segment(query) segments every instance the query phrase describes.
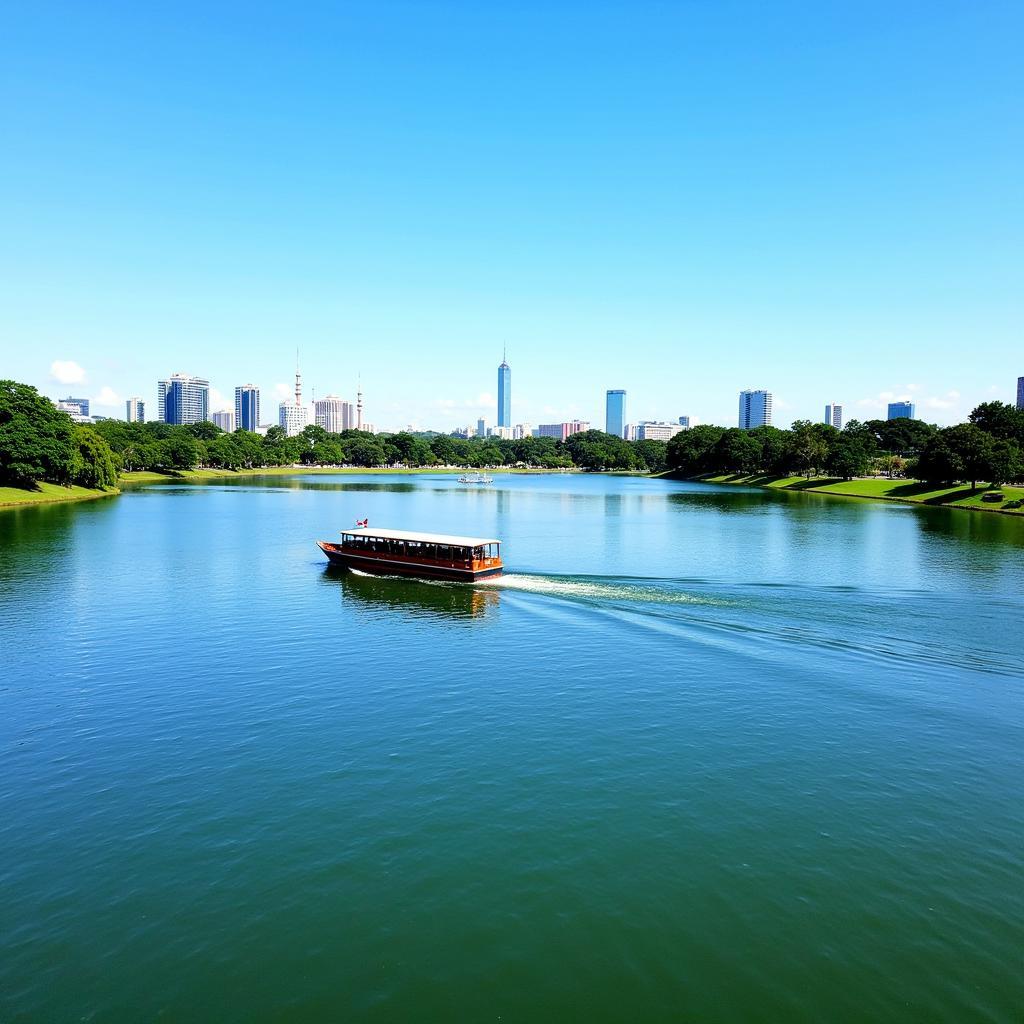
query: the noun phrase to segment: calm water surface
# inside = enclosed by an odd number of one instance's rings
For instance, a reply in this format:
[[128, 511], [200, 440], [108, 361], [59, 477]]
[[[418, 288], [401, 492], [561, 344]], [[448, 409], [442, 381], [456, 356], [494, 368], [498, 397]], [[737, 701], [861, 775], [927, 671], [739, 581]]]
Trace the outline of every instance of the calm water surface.
[[[1019, 1021], [1024, 1017], [1024, 710], [1024, 524], [1006, 517], [641, 479], [569, 476], [498, 477], [493, 488], [466, 489], [449, 477], [316, 476], [141, 488], [115, 499], [0, 514], [0, 1020], [7, 1021]], [[327, 571], [313, 543], [366, 516], [375, 525], [503, 537], [509, 577], [478, 587], [368, 578]]]

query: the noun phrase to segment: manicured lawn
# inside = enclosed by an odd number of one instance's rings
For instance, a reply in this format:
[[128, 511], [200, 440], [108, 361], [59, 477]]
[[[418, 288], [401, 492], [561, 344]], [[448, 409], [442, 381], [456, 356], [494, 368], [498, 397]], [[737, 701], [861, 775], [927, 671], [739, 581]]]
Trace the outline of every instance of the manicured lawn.
[[10, 487], [0, 487], [0, 508], [80, 500], [116, 495], [118, 490], [96, 490], [76, 486], [66, 487], [44, 482], [38, 485], [38, 490], [27, 490]]
[[943, 505], [988, 511], [1004, 511], [1008, 514], [1024, 515], [1024, 507], [1016, 509], [1004, 509], [1005, 504], [1015, 499], [1024, 501], [1024, 487], [999, 487], [1004, 497], [1002, 502], [986, 502], [981, 499], [988, 489], [982, 486], [973, 491], [969, 485], [961, 484], [947, 488], [938, 488], [918, 481], [881, 478], [859, 479], [845, 481], [833, 478], [775, 477], [759, 475], [750, 476], [728, 474], [700, 478], [708, 482], [739, 483], [788, 490], [801, 490], [810, 492], [934, 505]]

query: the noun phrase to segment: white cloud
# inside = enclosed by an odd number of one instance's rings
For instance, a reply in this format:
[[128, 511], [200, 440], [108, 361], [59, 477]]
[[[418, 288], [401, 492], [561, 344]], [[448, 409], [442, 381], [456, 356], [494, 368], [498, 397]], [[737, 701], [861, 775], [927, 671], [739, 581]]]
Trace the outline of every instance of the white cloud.
[[209, 409], [211, 413], [226, 410], [234, 411], [234, 402], [233, 398], [229, 401], [220, 391], [212, 387], [209, 390]]
[[959, 405], [960, 399], [960, 393], [955, 390], [951, 390], [943, 396], [934, 396], [926, 398], [923, 404], [926, 408], [943, 410], [955, 408]]
[[73, 361], [56, 360], [51, 363], [50, 372], [52, 379], [62, 384], [74, 384], [84, 382], [86, 378], [86, 373], [80, 365]]
[[104, 406], [113, 406], [117, 405], [121, 402], [121, 398], [117, 394], [110, 386], [104, 386], [99, 393], [95, 400], [96, 404]]
[[294, 388], [288, 384], [280, 383], [275, 383], [274, 388], [275, 395], [280, 400], [286, 400], [294, 398]]

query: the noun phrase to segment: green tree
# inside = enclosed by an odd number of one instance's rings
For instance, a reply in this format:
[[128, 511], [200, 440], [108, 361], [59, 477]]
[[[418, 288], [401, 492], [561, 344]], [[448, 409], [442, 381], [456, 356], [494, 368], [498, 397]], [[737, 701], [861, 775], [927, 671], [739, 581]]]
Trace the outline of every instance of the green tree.
[[0, 484], [25, 488], [34, 487], [37, 481], [43, 480], [63, 484], [70, 484], [75, 465], [76, 449], [72, 421], [66, 413], [58, 410], [32, 386], [4, 379], [0, 384]]
[[117, 478], [117, 470], [113, 452], [105, 440], [91, 428], [86, 426], [76, 426], [74, 436], [76, 448], [75, 457], [74, 482], [83, 487], [105, 489], [116, 486]]
[[1024, 444], [1024, 409], [1018, 409], [1006, 403], [995, 401], [980, 404], [970, 413], [969, 422], [989, 434], [994, 438], [1014, 441], [1019, 445]]
[[1002, 438], [994, 441], [989, 456], [988, 477], [993, 487], [997, 487], [1009, 482], [1020, 480], [1024, 474], [1024, 463], [1019, 445], [1014, 441]]

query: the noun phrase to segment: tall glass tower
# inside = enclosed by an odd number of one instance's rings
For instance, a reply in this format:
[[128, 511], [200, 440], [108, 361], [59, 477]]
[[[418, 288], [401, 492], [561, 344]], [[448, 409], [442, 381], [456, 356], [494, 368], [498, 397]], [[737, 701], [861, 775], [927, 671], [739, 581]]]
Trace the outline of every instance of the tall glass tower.
[[773, 394], [765, 390], [749, 390], [740, 391], [739, 400], [739, 419], [738, 426], [742, 429], [754, 429], [761, 426], [771, 425], [772, 417]]
[[503, 354], [503, 360], [498, 369], [497, 427], [511, 427], [511, 372]]
[[259, 424], [260, 416], [260, 389], [254, 385], [248, 384], [235, 387], [235, 422], [237, 428], [255, 432]]
[[606, 433], [619, 437], [624, 437], [626, 422], [626, 390], [617, 389], [606, 391]]

